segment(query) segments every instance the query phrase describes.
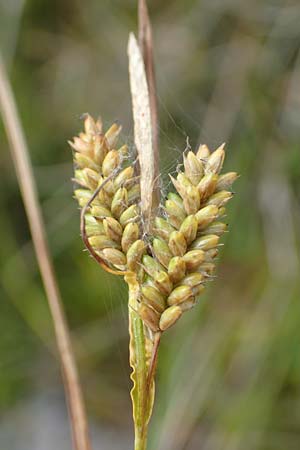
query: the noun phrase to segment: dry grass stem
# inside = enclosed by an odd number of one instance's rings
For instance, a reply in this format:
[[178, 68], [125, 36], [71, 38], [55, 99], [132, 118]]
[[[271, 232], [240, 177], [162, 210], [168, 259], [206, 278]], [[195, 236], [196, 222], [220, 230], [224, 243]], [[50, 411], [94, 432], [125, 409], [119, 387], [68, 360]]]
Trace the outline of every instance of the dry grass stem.
[[61, 304], [61, 298], [54, 272], [46, 237], [45, 228], [39, 203], [30, 158], [17, 110], [12, 90], [2, 61], [0, 58], [0, 102], [1, 112], [8, 138], [18, 180], [28, 220], [41, 275], [52, 315], [57, 343], [61, 361], [66, 395], [68, 403], [74, 447], [77, 450], [91, 450], [89, 439], [87, 419], [80, 386], [66, 319]]

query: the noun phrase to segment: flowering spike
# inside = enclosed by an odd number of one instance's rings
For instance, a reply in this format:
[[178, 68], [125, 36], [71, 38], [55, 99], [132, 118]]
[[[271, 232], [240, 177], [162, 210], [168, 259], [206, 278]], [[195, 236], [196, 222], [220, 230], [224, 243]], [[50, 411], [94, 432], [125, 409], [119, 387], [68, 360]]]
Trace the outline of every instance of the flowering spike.
[[128, 154], [127, 145], [117, 150], [115, 146], [121, 130], [120, 125], [115, 124], [103, 134], [101, 121], [95, 121], [91, 116], [85, 115], [84, 131], [70, 143], [74, 151], [75, 171], [75, 179], [80, 187], [74, 191], [81, 208], [86, 208], [85, 221], [85, 230], [89, 245], [107, 269], [134, 276], [139, 300], [136, 304], [137, 312], [145, 324], [152, 332], [165, 331], [177, 321], [184, 312], [192, 308], [196, 303], [197, 298], [205, 288], [205, 282], [213, 275], [215, 268], [214, 259], [217, 255], [220, 238], [228, 226], [221, 221], [225, 213], [225, 206], [233, 195], [229, 189], [238, 176], [235, 172], [220, 174], [225, 156], [224, 144], [212, 153], [206, 145], [201, 145], [196, 154], [190, 151], [183, 157], [184, 171], [178, 173], [176, 178], [170, 176], [177, 193], [168, 193], [164, 206], [165, 216], [154, 216], [152, 226], [146, 230], [141, 219], [139, 177], [133, 164], [126, 163]]

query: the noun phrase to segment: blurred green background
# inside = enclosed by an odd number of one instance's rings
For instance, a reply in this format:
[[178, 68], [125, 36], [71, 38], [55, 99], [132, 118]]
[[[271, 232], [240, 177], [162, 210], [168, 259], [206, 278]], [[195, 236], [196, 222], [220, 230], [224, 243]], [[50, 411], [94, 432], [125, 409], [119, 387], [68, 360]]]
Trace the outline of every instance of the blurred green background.
[[[235, 186], [236, 195], [228, 209], [229, 232], [225, 237], [218, 268], [218, 278], [209, 286], [201, 304], [178, 323], [163, 339], [159, 362], [156, 404], [151, 425], [149, 450], [295, 450], [300, 448], [300, 364], [299, 241], [300, 219], [300, 0], [176, 0], [172, 1], [150, 0], [149, 5], [153, 26], [160, 115], [161, 172], [165, 187], [169, 186], [168, 173], [174, 171], [188, 138], [193, 149], [200, 141], [214, 148], [227, 141], [226, 169], [238, 171], [241, 175]], [[79, 213], [72, 195], [72, 155], [66, 142], [82, 128], [81, 115], [86, 112], [101, 116], [107, 126], [117, 118], [124, 126], [123, 140], [133, 143], [133, 133], [127, 67], [126, 45], [129, 31], [136, 30], [136, 2], [132, 0], [51, 0], [0, 0], [0, 45], [11, 79], [30, 150], [53, 257], [73, 338], [96, 449], [131, 449], [132, 441], [126, 299], [126, 288], [122, 281], [102, 271], [84, 252], [79, 233]], [[33, 250], [27, 223], [2, 123], [0, 127], [1, 165], [0, 190], [1, 272], [0, 295], [0, 448], [4, 450], [67, 450], [71, 448], [62, 384], [50, 317]]]

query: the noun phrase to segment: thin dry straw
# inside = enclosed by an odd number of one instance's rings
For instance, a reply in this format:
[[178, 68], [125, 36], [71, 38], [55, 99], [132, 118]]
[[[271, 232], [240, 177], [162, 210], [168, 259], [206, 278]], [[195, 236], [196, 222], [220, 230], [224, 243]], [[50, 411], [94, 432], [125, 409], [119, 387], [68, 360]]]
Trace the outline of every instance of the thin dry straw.
[[25, 138], [21, 125], [11, 87], [0, 54], [0, 108], [9, 142], [11, 152], [29, 224], [38, 263], [53, 320], [58, 349], [59, 351], [70, 418], [74, 448], [78, 450], [91, 450], [86, 413], [84, 404], [67, 324], [61, 302], [61, 298], [54, 272], [46, 237], [45, 228], [38, 200], [37, 191]]

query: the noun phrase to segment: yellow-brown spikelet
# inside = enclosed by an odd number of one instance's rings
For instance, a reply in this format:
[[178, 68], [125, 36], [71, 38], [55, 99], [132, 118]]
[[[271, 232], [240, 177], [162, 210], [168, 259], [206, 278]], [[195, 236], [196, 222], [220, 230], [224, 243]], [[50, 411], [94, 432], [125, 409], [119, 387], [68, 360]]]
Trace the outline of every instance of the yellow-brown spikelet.
[[[156, 312], [160, 315], [159, 330], [164, 331], [176, 322], [184, 312], [192, 307], [197, 303], [197, 299], [205, 289], [205, 282], [214, 272], [215, 267], [214, 260], [218, 253], [218, 246], [221, 235], [226, 231], [227, 225], [220, 221], [225, 211], [224, 205], [232, 198], [231, 186], [238, 176], [234, 171], [220, 176], [225, 156], [224, 144], [212, 153], [207, 146], [201, 145], [196, 154], [190, 151], [184, 158], [184, 172], [179, 173], [176, 178], [171, 177], [172, 182], [178, 194], [169, 193], [165, 202], [165, 218], [159, 217], [155, 218], [153, 246], [153, 255], [162, 265], [160, 273], [165, 272], [173, 286], [170, 294], [165, 294], [164, 288], [159, 291], [165, 297], [166, 308], [162, 314], [156, 308]], [[155, 278], [155, 274], [150, 271], [149, 276]], [[155, 259], [150, 263], [154, 267]], [[144, 258], [144, 265], [148, 261]], [[155, 309], [154, 305], [147, 305]], [[173, 256], [169, 255], [168, 248]]]
[[[103, 186], [89, 206], [84, 218], [87, 237], [92, 250], [103, 260], [104, 264], [116, 271], [125, 272], [136, 266], [143, 254], [145, 247], [144, 243], [137, 244], [141, 232], [140, 228], [138, 198], [139, 187], [133, 164], [126, 167], [128, 150], [126, 146], [116, 149], [117, 139], [122, 127], [114, 123], [104, 135], [101, 120], [95, 121], [91, 116], [87, 115], [84, 121], [84, 131], [69, 144], [75, 151], [74, 155], [75, 171], [75, 181], [80, 185], [80, 189], [75, 189], [75, 195], [81, 207], [87, 205], [97, 188]], [[129, 261], [126, 260], [129, 251]]]
[[[115, 146], [121, 127], [115, 123], [104, 135], [101, 120], [94, 121], [88, 114], [85, 119], [85, 131], [70, 143], [75, 152], [75, 179], [79, 186], [74, 193], [81, 207], [85, 209], [85, 229], [89, 245], [104, 263], [104, 267], [114, 270], [122, 274], [131, 273], [135, 275], [139, 287], [138, 312], [144, 323], [152, 332], [165, 331], [177, 321], [184, 312], [192, 308], [205, 288], [205, 282], [213, 275], [215, 267], [214, 260], [218, 253], [219, 240], [228, 227], [221, 220], [225, 212], [225, 205], [232, 197], [231, 186], [238, 176], [235, 172], [220, 174], [225, 156], [224, 144], [212, 153], [206, 145], [201, 145], [196, 153], [189, 151], [184, 157], [184, 171], [171, 179], [177, 193], [168, 193], [164, 206], [164, 217], [158, 216], [154, 217], [152, 229], [153, 236], [147, 236], [147, 241], [143, 238], [144, 234], [140, 218], [140, 195], [139, 178], [135, 172], [135, 166], [126, 163], [128, 150], [125, 145], [117, 150]], [[99, 192], [93, 196], [98, 187]]]

